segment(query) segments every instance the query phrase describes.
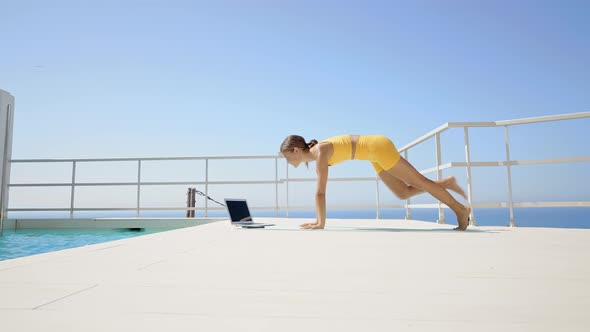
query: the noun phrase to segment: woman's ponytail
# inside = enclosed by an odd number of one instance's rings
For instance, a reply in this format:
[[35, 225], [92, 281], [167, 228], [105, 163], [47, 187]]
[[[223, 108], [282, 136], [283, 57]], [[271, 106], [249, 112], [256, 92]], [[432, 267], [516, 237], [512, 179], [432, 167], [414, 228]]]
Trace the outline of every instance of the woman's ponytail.
[[314, 139], [312, 139], [308, 144], [307, 142], [308, 149], [310, 149], [314, 146], [318, 144], [318, 141]]

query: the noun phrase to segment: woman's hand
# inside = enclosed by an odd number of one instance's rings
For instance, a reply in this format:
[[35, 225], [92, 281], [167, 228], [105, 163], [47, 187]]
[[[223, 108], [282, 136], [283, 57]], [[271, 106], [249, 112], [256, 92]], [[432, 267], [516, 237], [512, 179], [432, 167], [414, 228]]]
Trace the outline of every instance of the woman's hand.
[[306, 229], [323, 229], [324, 227], [324, 225], [318, 222], [314, 223], [307, 223], [300, 225], [301, 228]]

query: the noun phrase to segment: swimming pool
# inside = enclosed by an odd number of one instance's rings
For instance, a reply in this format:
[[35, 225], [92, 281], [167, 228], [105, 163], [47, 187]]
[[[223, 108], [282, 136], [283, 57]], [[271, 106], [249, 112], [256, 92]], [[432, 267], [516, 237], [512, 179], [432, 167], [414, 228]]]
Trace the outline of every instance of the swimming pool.
[[65, 249], [106, 242], [127, 238], [170, 230], [172, 228], [167, 228], [132, 230], [126, 229], [21, 229], [13, 231], [4, 231], [3, 236], [0, 236], [0, 261], [10, 259], [38, 254]]

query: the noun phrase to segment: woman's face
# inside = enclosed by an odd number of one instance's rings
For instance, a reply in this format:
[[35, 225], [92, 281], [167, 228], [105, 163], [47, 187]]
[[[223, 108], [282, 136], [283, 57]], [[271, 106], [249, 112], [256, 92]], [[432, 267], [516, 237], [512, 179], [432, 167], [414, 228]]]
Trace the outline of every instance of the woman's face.
[[296, 168], [301, 164], [302, 160], [302, 150], [298, 148], [294, 148], [294, 150], [292, 151], [288, 151], [282, 152], [282, 155], [286, 158], [287, 162]]

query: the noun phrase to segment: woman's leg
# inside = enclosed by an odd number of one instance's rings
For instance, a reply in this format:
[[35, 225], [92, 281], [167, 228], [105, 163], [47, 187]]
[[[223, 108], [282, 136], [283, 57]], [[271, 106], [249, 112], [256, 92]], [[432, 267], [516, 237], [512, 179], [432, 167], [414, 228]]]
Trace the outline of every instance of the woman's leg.
[[[378, 175], [383, 182], [398, 198], [403, 199], [407, 199], [411, 197], [425, 192], [424, 190], [407, 184], [397, 178], [386, 171], [381, 171]], [[442, 187], [446, 189], [454, 191], [459, 194], [465, 198], [466, 196], [462, 188], [458, 185], [454, 176], [450, 176], [442, 180], [432, 181], [438, 184]]]
[[458, 225], [455, 229], [458, 230], [464, 230], [468, 228], [470, 209], [460, 203], [439, 184], [427, 178], [420, 173], [406, 160], [402, 157], [393, 167], [386, 171], [390, 175], [408, 184], [413, 187], [421, 189], [429, 193], [443, 203], [453, 210], [457, 217]]

